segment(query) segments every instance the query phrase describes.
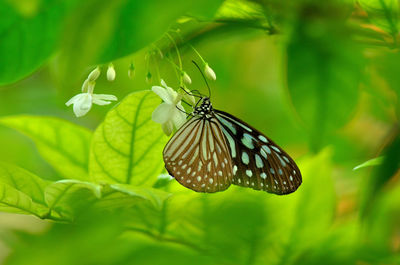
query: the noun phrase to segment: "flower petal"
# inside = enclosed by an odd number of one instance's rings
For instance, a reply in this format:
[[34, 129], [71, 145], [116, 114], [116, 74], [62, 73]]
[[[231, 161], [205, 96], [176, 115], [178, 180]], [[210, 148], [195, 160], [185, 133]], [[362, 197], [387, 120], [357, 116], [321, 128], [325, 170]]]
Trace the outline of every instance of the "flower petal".
[[175, 104], [180, 101], [181, 98], [178, 99], [179, 95], [176, 91], [169, 87], [166, 87], [166, 89], [168, 92], [168, 93], [170, 96], [172, 103], [173, 104]]
[[158, 86], [153, 86], [152, 89], [152, 91], [158, 95], [164, 102], [171, 104], [173, 103], [173, 99], [170, 94], [168, 90], [165, 88]]
[[173, 126], [172, 122], [168, 121], [170, 122], [163, 123], [162, 125], [162, 129], [164, 133], [168, 136], [171, 135], [171, 134], [173, 130]]
[[172, 121], [176, 129], [179, 129], [186, 121], [186, 113], [183, 112], [177, 109], [178, 108], [182, 110], [184, 110], [184, 109], [181, 104], [182, 103], [178, 103], [177, 108], [174, 109], [172, 116]]
[[102, 100], [102, 99], [93, 98], [93, 103], [99, 105], [107, 105], [111, 103], [111, 101]]
[[78, 94], [74, 96], [64, 104], [67, 106], [71, 106], [70, 105], [75, 103], [82, 95], [87, 94], [85, 93], [82, 93]]
[[152, 119], [154, 122], [162, 124], [165, 123], [171, 119], [171, 115], [173, 114], [174, 106], [170, 104], [164, 103], [162, 103], [155, 109], [152, 115]]
[[74, 102], [73, 109], [73, 110], [76, 116], [79, 117], [83, 116], [88, 113], [92, 106], [92, 95], [89, 93], [83, 93], [78, 95], [80, 95], [80, 97]]
[[167, 88], [168, 87], [164, 80], [162, 78], [161, 81], [161, 85], [165, 88]]
[[119, 99], [116, 96], [108, 94], [93, 94], [93, 99], [96, 100], [94, 99], [103, 100], [107, 100], [116, 101]]

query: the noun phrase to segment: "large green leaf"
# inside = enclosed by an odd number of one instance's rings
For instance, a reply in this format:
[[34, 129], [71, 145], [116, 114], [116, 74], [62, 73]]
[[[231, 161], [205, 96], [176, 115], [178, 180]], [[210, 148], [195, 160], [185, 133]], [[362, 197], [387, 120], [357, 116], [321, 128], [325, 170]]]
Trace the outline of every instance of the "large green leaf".
[[162, 155], [162, 150], [167, 140], [162, 131], [159, 125], [151, 120], [152, 113], [160, 102], [160, 100], [156, 94], [150, 91], [143, 91], [130, 94], [115, 108], [108, 113], [104, 121], [96, 130], [93, 137], [90, 158], [90, 165], [89, 169], [91, 178], [97, 181], [105, 181], [109, 183], [118, 183], [140, 185], [145, 184], [154, 183], [163, 166]]
[[79, 77], [88, 65], [102, 63], [126, 56], [135, 52], [149, 44], [159, 39], [178, 18], [184, 15], [189, 14], [209, 17], [213, 15], [222, 1], [220, 0], [191, 1], [179, 0], [165, 1], [151, 0], [145, 1], [129, 0], [123, 1], [121, 0], [105, 2], [101, 0], [91, 0], [85, 2], [80, 10], [74, 16], [69, 23], [63, 39], [61, 64], [63, 76], [66, 81]]
[[165, 192], [151, 188], [133, 187], [129, 185], [118, 184], [106, 185], [102, 185], [76, 180], [61, 180], [48, 185], [45, 190], [45, 200], [50, 210], [49, 217], [58, 220], [72, 221], [83, 212], [89, 209], [98, 211], [105, 210], [109, 210], [119, 211], [122, 209], [128, 209], [143, 206], [142, 209], [150, 208], [151, 211], [159, 211], [165, 200], [171, 195]]
[[[363, 68], [363, 59], [360, 47], [354, 44], [349, 37], [350, 33], [345, 23], [346, 18], [345, 11], [335, 5], [320, 2], [323, 4], [312, 4], [305, 6], [293, 30], [287, 49], [287, 64], [288, 86], [291, 98], [296, 111], [309, 130], [312, 149], [317, 150], [326, 143], [327, 136], [347, 123], [352, 116], [357, 105], [359, 92], [359, 84]], [[313, 10], [313, 16], [308, 16], [308, 10]]]
[[0, 68], [0, 85], [16, 81], [26, 76], [35, 70], [54, 52], [61, 32], [63, 18], [65, 14], [76, 1], [65, 1], [45, 0], [37, 2], [37, 6], [33, 12], [27, 16], [19, 13], [6, 1], [0, 1], [0, 57], [2, 61]]
[[56, 182], [55, 182], [48, 186], [45, 191], [45, 199], [48, 206], [50, 210], [49, 214], [50, 218], [54, 217], [53, 218], [65, 220], [73, 220], [75, 214], [88, 206], [92, 202], [97, 198], [101, 198], [101, 186], [89, 182], [85, 182], [77, 180], [61, 180]]
[[70, 1], [42, 0], [32, 4], [32, 11], [19, 13], [17, 7], [22, 5], [8, 3], [4, 0], [0, 4], [0, 55], [2, 62], [0, 69], [0, 84], [5, 84], [17, 81], [31, 73], [39, 67], [55, 52], [61, 47], [63, 55], [61, 61], [64, 77], [79, 76], [86, 67], [90, 64], [113, 60], [137, 51], [160, 37], [177, 18], [188, 13], [198, 16], [212, 16], [222, 1], [209, 0], [205, 1], [186, 1], [182, 0], [166, 1], [148, 0], [150, 1], [122, 0], [104, 2], [100, 0], [78, 1], [74, 0]]
[[48, 183], [35, 175], [23, 169], [8, 164], [0, 163], [0, 211], [16, 213], [30, 214], [42, 217], [46, 215], [48, 211], [44, 198], [44, 190]]
[[88, 167], [89, 147], [92, 134], [88, 129], [57, 118], [39, 116], [20, 115], [0, 118], [0, 124], [4, 125], [17, 130], [31, 138], [34, 142], [43, 158], [59, 172], [62, 177], [72, 179], [88, 180]]

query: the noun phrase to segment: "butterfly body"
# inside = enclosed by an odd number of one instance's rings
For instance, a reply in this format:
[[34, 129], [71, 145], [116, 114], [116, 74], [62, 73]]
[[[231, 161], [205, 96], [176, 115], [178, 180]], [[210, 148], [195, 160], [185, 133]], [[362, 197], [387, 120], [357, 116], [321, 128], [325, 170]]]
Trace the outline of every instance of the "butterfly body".
[[200, 106], [195, 107], [191, 118], [177, 131], [164, 148], [163, 155], [166, 169], [179, 183], [188, 188], [198, 192], [216, 192], [225, 190], [232, 184], [251, 188], [277, 194], [287, 194], [296, 190], [302, 182], [301, 173], [293, 159], [270, 139], [246, 123], [225, 112], [213, 109], [209, 98], [204, 97]]

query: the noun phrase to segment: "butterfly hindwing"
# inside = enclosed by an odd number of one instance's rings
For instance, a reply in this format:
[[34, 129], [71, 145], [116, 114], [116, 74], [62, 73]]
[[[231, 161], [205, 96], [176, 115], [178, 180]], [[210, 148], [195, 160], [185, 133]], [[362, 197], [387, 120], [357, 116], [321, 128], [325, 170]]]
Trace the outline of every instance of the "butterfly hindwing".
[[232, 161], [225, 137], [219, 124], [214, 117], [209, 118], [203, 117], [194, 117], [183, 125], [170, 140], [164, 149], [163, 154], [166, 169], [179, 183], [188, 188], [198, 192], [215, 192], [227, 189], [231, 184], [233, 175], [232, 168]]
[[231, 155], [233, 166], [233, 184], [241, 186], [248, 187], [258, 190], [264, 190], [271, 193], [280, 194], [287, 194], [295, 191], [300, 185], [302, 180], [300, 171], [291, 157], [270, 139], [258, 131], [239, 119], [223, 111], [214, 110], [215, 116], [222, 127], [222, 130], [227, 140]]

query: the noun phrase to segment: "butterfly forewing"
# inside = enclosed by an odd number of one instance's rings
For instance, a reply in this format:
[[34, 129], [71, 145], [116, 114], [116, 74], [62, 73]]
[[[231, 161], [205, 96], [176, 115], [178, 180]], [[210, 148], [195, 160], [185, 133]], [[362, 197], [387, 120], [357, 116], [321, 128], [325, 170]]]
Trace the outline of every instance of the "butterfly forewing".
[[300, 185], [302, 180], [300, 171], [291, 157], [270, 139], [244, 122], [233, 116], [222, 111], [214, 110], [215, 116], [222, 127], [222, 130], [227, 140], [233, 165], [233, 178], [232, 183], [241, 186], [250, 187], [257, 190], [263, 190], [277, 194], [287, 194], [295, 191]]
[[170, 140], [164, 149], [163, 155], [166, 168], [170, 175], [174, 177], [180, 183], [184, 186], [195, 191], [202, 192], [215, 192], [227, 189], [230, 185], [233, 177], [232, 166], [232, 162], [229, 149], [227, 145], [226, 139], [218, 122], [215, 117], [208, 118], [202, 117], [195, 117], [185, 123]]

